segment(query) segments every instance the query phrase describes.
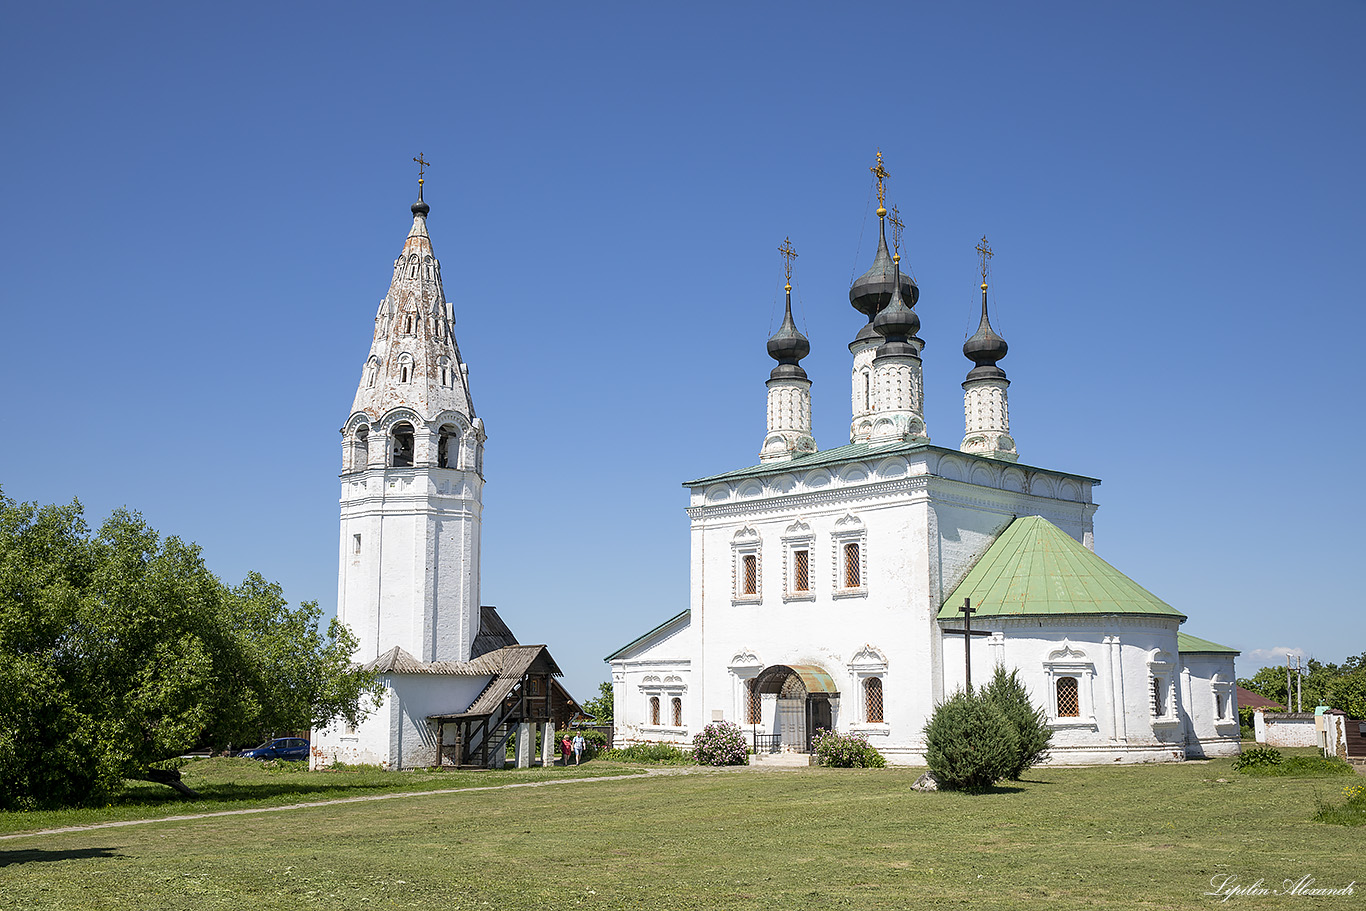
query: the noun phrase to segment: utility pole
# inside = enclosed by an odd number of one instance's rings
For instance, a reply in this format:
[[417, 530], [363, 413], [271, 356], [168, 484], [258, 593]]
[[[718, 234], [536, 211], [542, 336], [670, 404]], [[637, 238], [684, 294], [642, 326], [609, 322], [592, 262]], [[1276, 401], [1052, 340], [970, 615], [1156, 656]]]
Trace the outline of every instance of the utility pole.
[[1303, 714], [1302, 689], [1303, 667], [1302, 656], [1296, 656], [1296, 665], [1297, 669], [1296, 680], [1296, 684], [1298, 711]]

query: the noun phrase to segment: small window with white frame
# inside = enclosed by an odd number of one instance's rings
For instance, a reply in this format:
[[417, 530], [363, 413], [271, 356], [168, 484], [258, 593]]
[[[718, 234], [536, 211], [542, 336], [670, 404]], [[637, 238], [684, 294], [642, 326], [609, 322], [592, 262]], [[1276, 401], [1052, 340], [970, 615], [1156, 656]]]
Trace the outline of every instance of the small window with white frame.
[[867, 545], [867, 531], [861, 520], [850, 514], [839, 520], [832, 535], [834, 566], [834, 584], [831, 595], [836, 598], [867, 595], [868, 590], [867, 581], [868, 562]]
[[1064, 639], [1060, 647], [1050, 652], [1044, 663], [1045, 678], [1047, 686], [1047, 710], [1050, 726], [1056, 728], [1097, 728], [1092, 695], [1092, 686], [1095, 673], [1094, 664], [1085, 652]]
[[753, 603], [762, 601], [762, 558], [761, 538], [753, 528], [745, 527], [735, 533], [732, 539], [733, 563], [733, 603]]
[[812, 553], [814, 549], [815, 535], [804, 521], [799, 520], [786, 529], [782, 537], [784, 564], [784, 601], [815, 600]]
[[854, 692], [859, 704], [851, 707], [855, 714], [850, 729], [868, 734], [887, 734], [887, 691], [886, 680], [888, 668], [887, 658], [881, 650], [871, 644], [866, 644], [850, 659], [849, 670], [856, 685]]
[[1211, 687], [1214, 704], [1214, 718], [1216, 723], [1229, 723], [1237, 720], [1235, 709], [1234, 684], [1230, 681], [1224, 681], [1218, 673], [1211, 678]]
[[1149, 697], [1151, 720], [1154, 725], [1174, 724], [1179, 721], [1176, 711], [1175, 667], [1168, 653], [1155, 649], [1150, 655], [1148, 663], [1149, 677]]

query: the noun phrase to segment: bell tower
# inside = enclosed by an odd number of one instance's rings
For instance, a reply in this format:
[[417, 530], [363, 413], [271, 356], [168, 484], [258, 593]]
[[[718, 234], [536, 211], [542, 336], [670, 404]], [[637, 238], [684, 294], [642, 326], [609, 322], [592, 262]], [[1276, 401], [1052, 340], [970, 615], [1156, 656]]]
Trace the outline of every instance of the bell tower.
[[440, 269], [427, 231], [428, 204], [422, 199], [426, 162], [419, 155], [419, 199], [411, 206], [412, 224], [393, 270], [390, 287], [375, 316], [372, 343], [342, 437], [338, 615], [359, 640], [355, 660], [367, 663], [397, 645], [422, 662], [468, 660], [479, 625], [483, 447], [486, 437], [470, 396], [467, 370], [454, 336], [454, 313], [444, 296]]

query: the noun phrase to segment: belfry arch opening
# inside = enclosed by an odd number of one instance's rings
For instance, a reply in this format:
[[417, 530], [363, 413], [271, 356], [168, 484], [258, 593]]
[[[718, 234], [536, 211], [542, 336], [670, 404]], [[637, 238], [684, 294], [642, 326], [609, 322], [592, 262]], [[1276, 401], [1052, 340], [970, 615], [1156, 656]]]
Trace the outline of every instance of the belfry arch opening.
[[405, 422], [401, 422], [394, 425], [390, 433], [390, 467], [412, 467], [414, 462], [414, 430], [412, 424]]
[[369, 456], [369, 427], [364, 424], [355, 429], [352, 437], [351, 456], [348, 471], [362, 471], [367, 468]]
[[459, 442], [459, 430], [454, 424], [445, 424], [439, 430], [438, 435], [437, 458], [437, 467], [441, 468], [454, 469], [458, 467]]
[[834, 730], [834, 711], [840, 695], [832, 677], [822, 669], [813, 665], [773, 665], [764, 669], [754, 680], [753, 691], [762, 703], [773, 703], [762, 707], [764, 726], [775, 737], [782, 750], [794, 752], [810, 752], [817, 730]]

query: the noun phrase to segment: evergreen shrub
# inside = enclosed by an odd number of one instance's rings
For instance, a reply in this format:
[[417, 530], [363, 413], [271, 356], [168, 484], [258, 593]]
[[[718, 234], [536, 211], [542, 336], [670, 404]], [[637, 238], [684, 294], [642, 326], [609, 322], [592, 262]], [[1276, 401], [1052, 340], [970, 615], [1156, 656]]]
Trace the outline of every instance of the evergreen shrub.
[[1046, 757], [1052, 734], [1045, 711], [1032, 703], [1016, 669], [1008, 672], [998, 663], [991, 681], [981, 691], [981, 697], [999, 708], [1015, 729], [1018, 740], [1015, 762], [1005, 777], [1017, 781], [1024, 771], [1040, 763]]
[[1014, 726], [997, 705], [974, 694], [959, 691], [936, 707], [924, 730], [927, 743], [927, 762], [931, 772], [941, 788], [971, 791], [983, 790], [1005, 777], [1016, 767], [1019, 755], [1019, 739]]
[[693, 738], [693, 754], [697, 764], [722, 766], [747, 764], [748, 758], [748, 748], [743, 732], [740, 727], [731, 722], [723, 721], [709, 724]]
[[823, 766], [846, 768], [883, 768], [886, 764], [886, 760], [879, 751], [868, 743], [866, 736], [861, 733], [842, 734], [824, 729], [819, 729], [813, 744], [818, 763]]

